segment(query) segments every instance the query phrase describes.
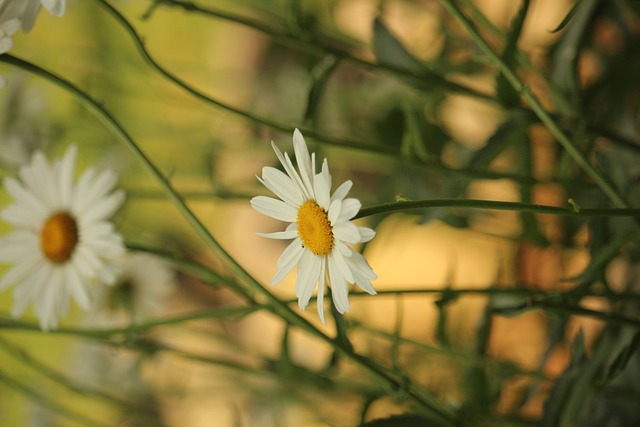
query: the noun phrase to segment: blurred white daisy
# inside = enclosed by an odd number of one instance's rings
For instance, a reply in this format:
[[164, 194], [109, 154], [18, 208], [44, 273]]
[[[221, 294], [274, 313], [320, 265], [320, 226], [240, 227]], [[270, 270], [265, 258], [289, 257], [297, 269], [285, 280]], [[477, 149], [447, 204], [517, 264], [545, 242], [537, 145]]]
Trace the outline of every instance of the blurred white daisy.
[[157, 257], [146, 253], [127, 253], [116, 261], [121, 270], [116, 281], [113, 286], [96, 288], [95, 303], [95, 308], [87, 319], [87, 323], [94, 325], [111, 326], [126, 326], [131, 323], [138, 323], [159, 314], [165, 307], [168, 297], [176, 289], [174, 273], [167, 264]]
[[[14, 45], [12, 37], [18, 30], [21, 26], [25, 33], [30, 31], [34, 25], [36, 17], [41, 7], [44, 6], [49, 12], [55, 16], [61, 16], [65, 13], [66, 0], [0, 0], [0, 54], [8, 52]], [[6, 85], [6, 78], [0, 74], [0, 89]]]
[[12, 225], [14, 229], [0, 240], [0, 263], [12, 265], [0, 280], [0, 290], [13, 286], [14, 305], [12, 311], [12, 316], [19, 316], [31, 302], [39, 318], [41, 328], [45, 330], [57, 327], [57, 317], [67, 313], [71, 296], [82, 309], [87, 310], [91, 304], [87, 285], [94, 283], [114, 284], [119, 271], [113, 262], [124, 253], [123, 240], [108, 220], [124, 201], [124, 192], [120, 190], [113, 191], [116, 180], [115, 174], [107, 170], [99, 173], [92, 169], [86, 170], [74, 185], [76, 147], [69, 147], [63, 157], [50, 164], [39, 150], [34, 154], [30, 163], [20, 168], [20, 181], [12, 177], [4, 178], [4, 188], [14, 198], [14, 203], [0, 211], [0, 217]]
[[370, 241], [376, 234], [371, 228], [358, 227], [350, 221], [360, 211], [361, 203], [355, 198], [345, 198], [352, 185], [350, 180], [340, 185], [331, 196], [330, 192], [332, 183], [326, 158], [323, 163], [321, 172], [316, 174], [315, 153], [310, 156], [303, 135], [296, 129], [293, 136], [294, 151], [299, 173], [294, 167], [287, 153], [282, 154], [273, 142], [273, 148], [286, 173], [272, 167], [264, 167], [259, 181], [282, 200], [261, 196], [253, 197], [251, 206], [264, 215], [289, 223], [285, 231], [267, 234], [259, 233], [263, 237], [278, 239], [293, 239], [277, 261], [278, 270], [271, 283], [277, 284], [297, 265], [296, 292], [300, 309], [306, 308], [317, 283], [318, 287], [317, 309], [321, 320], [325, 323], [323, 302], [325, 277], [328, 276], [333, 301], [338, 312], [343, 313], [349, 311], [348, 284], [354, 283], [371, 295], [377, 294], [370, 282], [377, 277], [363, 256], [347, 245]]

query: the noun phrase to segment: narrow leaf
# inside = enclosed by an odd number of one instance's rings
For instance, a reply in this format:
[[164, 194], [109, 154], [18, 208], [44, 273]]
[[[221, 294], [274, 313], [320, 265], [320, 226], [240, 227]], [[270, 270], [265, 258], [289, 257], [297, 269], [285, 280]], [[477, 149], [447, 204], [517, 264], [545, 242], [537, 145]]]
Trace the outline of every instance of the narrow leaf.
[[307, 104], [304, 115], [304, 120], [305, 122], [313, 118], [323, 94], [327, 83], [338, 63], [335, 57], [331, 56], [328, 56], [311, 71], [311, 85], [307, 99]]
[[566, 27], [573, 17], [582, 0], [575, 0], [575, 2], [567, 14], [564, 18], [556, 28], [550, 31], [552, 33], [556, 33], [560, 31]]
[[425, 68], [421, 62], [408, 52], [404, 46], [395, 38], [378, 17], [374, 20], [373, 45], [374, 53], [379, 63], [385, 65], [404, 70], [413, 72], [418, 74], [424, 71]]
[[362, 424], [361, 427], [441, 427], [442, 424], [424, 417], [416, 415], [400, 415], [384, 419], [374, 420], [374, 421]]
[[[517, 43], [522, 31], [523, 26], [529, 9], [530, 0], [523, 0], [520, 10], [513, 20], [505, 48], [502, 54], [503, 61], [512, 69], [516, 64]], [[509, 107], [516, 106], [519, 101], [519, 95], [511, 85], [501, 72], [498, 76], [496, 82], [496, 93], [498, 98], [505, 106]]]

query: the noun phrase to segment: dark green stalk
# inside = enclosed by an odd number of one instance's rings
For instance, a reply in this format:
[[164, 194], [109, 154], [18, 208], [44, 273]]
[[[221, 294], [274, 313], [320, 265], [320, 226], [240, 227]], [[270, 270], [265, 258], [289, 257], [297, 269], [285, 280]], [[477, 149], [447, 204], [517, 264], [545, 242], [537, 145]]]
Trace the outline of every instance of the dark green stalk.
[[[290, 308], [287, 304], [276, 297], [251, 276], [218, 242], [189, 208], [182, 197], [164, 175], [151, 161], [109, 111], [101, 104], [70, 82], [37, 66], [12, 56], [4, 54], [0, 59], [5, 62], [15, 65], [45, 79], [63, 89], [75, 98], [100, 120], [105, 126], [125, 144], [151, 175], [161, 186], [166, 196], [176, 207], [197, 234], [249, 288], [249, 291], [243, 287], [233, 288], [234, 291], [248, 297], [251, 291], [261, 295], [267, 300], [271, 311], [285, 320], [330, 345], [339, 353], [359, 365], [371, 374], [413, 402], [424, 411], [447, 425], [457, 425], [456, 415], [430, 395], [425, 395], [423, 390], [419, 390], [414, 386], [406, 387], [402, 380], [387, 372], [385, 368], [373, 360], [358, 353], [325, 334]], [[107, 5], [102, 0], [100, 4]]]
[[568, 216], [589, 217], [636, 217], [640, 216], [640, 209], [624, 208], [615, 209], [597, 208], [563, 207], [524, 203], [467, 199], [436, 199], [430, 200], [403, 201], [364, 208], [354, 218], [361, 218], [373, 215], [390, 213], [400, 211], [440, 207], [459, 208], [491, 210], [503, 210]]
[[527, 86], [523, 84], [514, 72], [491, 47], [478, 30], [475, 25], [462, 11], [454, 0], [440, 0], [443, 7], [460, 22], [487, 57], [499, 70], [509, 83], [529, 105], [531, 109], [570, 156], [591, 178], [615, 205], [620, 208], [631, 207], [628, 203], [619, 193], [603, 173], [593, 166], [573, 142], [564, 133]]
[[[393, 75], [398, 78], [418, 82], [420, 81], [420, 77], [409, 71], [386, 64], [375, 63], [354, 56], [345, 51], [323, 44], [316, 39], [312, 40], [303, 40], [290, 33], [278, 31], [259, 21], [210, 7], [201, 7], [190, 1], [166, 0], [160, 0], [159, 3], [169, 6], [178, 7], [190, 12], [196, 12], [206, 16], [221, 19], [239, 24], [264, 34], [277, 43], [319, 57], [330, 55], [345, 62], [349, 62], [369, 71], [382, 71]], [[494, 98], [489, 94], [479, 92], [471, 88], [449, 80], [434, 72], [429, 72], [428, 78], [434, 82], [433, 84], [448, 91], [488, 101], [495, 102]]]

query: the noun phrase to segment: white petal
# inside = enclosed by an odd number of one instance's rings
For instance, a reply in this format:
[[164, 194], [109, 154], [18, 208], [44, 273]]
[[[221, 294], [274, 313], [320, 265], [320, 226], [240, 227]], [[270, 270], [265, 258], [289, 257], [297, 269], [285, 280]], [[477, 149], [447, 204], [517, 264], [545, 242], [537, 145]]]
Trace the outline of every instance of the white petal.
[[298, 129], [296, 128], [293, 135], [293, 143], [296, 160], [303, 183], [310, 193], [313, 193], [312, 178], [313, 180], [311, 161], [308, 149], [304, 138]]
[[325, 324], [324, 307], [324, 294], [325, 290], [324, 287], [326, 271], [326, 260], [321, 261], [321, 269], [318, 280], [317, 306], [318, 313], [321, 320], [323, 324]]
[[338, 273], [349, 283], [354, 283], [354, 279], [351, 270], [346, 262], [346, 258], [338, 251], [334, 250], [328, 255], [334, 259], [334, 266], [338, 269]]
[[259, 236], [267, 238], [276, 239], [280, 239], [284, 240], [289, 239], [293, 239], [298, 235], [296, 230], [291, 231], [276, 232], [270, 233], [255, 233]]
[[347, 198], [342, 201], [340, 216], [338, 218], [338, 222], [343, 221], [347, 221], [353, 218], [357, 214], [361, 207], [360, 201], [354, 198]]
[[306, 199], [312, 198], [312, 196], [305, 187], [299, 175], [296, 171], [286, 152], [284, 155], [272, 141], [271, 145], [280, 162], [291, 179], [298, 185]]
[[65, 153], [55, 172], [55, 184], [58, 190], [59, 200], [60, 205], [65, 206], [69, 206], [72, 194], [73, 184], [72, 184], [74, 176], [77, 153], [77, 150], [75, 146], [70, 146]]
[[338, 312], [343, 313], [349, 311], [349, 307], [347, 283], [344, 277], [340, 273], [338, 268], [335, 264], [335, 259], [332, 252], [328, 257], [328, 274], [332, 291], [332, 298], [335, 306]]
[[360, 242], [361, 237], [357, 227], [353, 223], [349, 222], [340, 222], [333, 226], [333, 233], [335, 238], [348, 243], [356, 243]]
[[298, 264], [296, 283], [296, 294], [298, 297], [298, 304], [300, 309], [303, 310], [306, 308], [316, 286], [321, 268], [321, 264], [324, 258], [316, 256], [309, 251], [305, 251], [302, 256]]
[[330, 207], [330, 192], [328, 187], [322, 174], [316, 174], [314, 178], [314, 190], [316, 198], [316, 201], [320, 207], [326, 211], [328, 211]]
[[302, 255], [305, 251], [305, 250], [300, 244], [297, 250], [293, 252], [293, 253], [290, 259], [280, 267], [278, 271], [271, 281], [271, 285], [274, 285], [280, 282], [293, 268], [299, 260]]
[[271, 191], [284, 201], [293, 206], [298, 207], [302, 204], [304, 200], [302, 191], [299, 185], [295, 182], [286, 174], [272, 167], [264, 167], [262, 173], [262, 178], [258, 179]]
[[375, 237], [376, 233], [374, 230], [366, 227], [357, 227], [361, 237], [360, 242], [367, 242], [371, 240]]
[[332, 196], [331, 199], [332, 203], [335, 200], [340, 200], [344, 199], [350, 190], [353, 184], [349, 179], [348, 181], [346, 181], [338, 187]]
[[331, 190], [332, 182], [332, 178], [329, 171], [327, 158], [325, 158], [322, 165], [322, 169], [321, 173], [322, 173], [325, 179], [325, 181], [328, 187], [329, 191]]
[[32, 28], [40, 8], [40, 3], [33, 1], [29, 1], [26, 5], [26, 7], [23, 13], [21, 21], [23, 30], [25, 33], [30, 31]]
[[28, 210], [33, 211], [35, 215], [40, 218], [44, 217], [48, 213], [46, 208], [42, 201], [35, 197], [33, 193], [26, 190], [18, 181], [11, 177], [9, 177], [4, 180], [4, 187], [13, 197], [16, 201], [16, 204], [22, 206]]
[[15, 231], [0, 239], [0, 262], [9, 263], [15, 263], [21, 261], [27, 257], [37, 255], [39, 252], [39, 237], [31, 232], [21, 231]]
[[75, 214], [81, 219], [83, 223], [90, 223], [96, 221], [103, 220], [112, 216], [115, 211], [121, 206], [124, 201], [125, 197], [124, 191], [118, 190], [108, 196], [102, 198], [92, 205], [87, 207], [83, 213], [77, 212], [72, 212]]
[[65, 12], [65, 0], [40, 0], [42, 4], [52, 15], [57, 16], [62, 16]]
[[364, 291], [372, 295], [377, 294], [370, 281], [377, 277], [364, 258], [361, 254], [354, 252], [353, 256], [345, 260], [352, 271], [356, 284]]
[[290, 263], [293, 258], [299, 258], [300, 254], [297, 253], [300, 252], [304, 249], [301, 242], [300, 238], [297, 238], [289, 244], [282, 253], [279, 258], [276, 264], [277, 267], [280, 268]]
[[372, 269], [366, 260], [364, 256], [354, 250], [352, 257], [346, 261], [351, 265], [352, 271], [359, 271], [363, 276], [370, 280], [376, 280], [377, 276]]
[[83, 215], [86, 209], [90, 209], [95, 202], [101, 199], [113, 189], [116, 183], [117, 179], [116, 175], [109, 170], [105, 170], [96, 176], [94, 176], [94, 171], [89, 168], [80, 179], [72, 197], [72, 209], [80, 215]]
[[73, 268], [74, 267], [70, 265], [65, 268], [65, 284], [68, 291], [70, 295], [72, 295], [77, 304], [85, 311], [90, 308], [90, 300], [89, 295], [85, 286], [82, 282], [77, 270]]
[[297, 219], [297, 210], [291, 206], [282, 201], [264, 196], [257, 196], [252, 198], [250, 202], [252, 207], [261, 213], [272, 218], [287, 222], [295, 222]]
[[337, 250], [345, 257], [351, 257], [352, 255], [355, 251], [350, 247], [344, 243], [338, 240], [337, 239], [334, 243]]
[[332, 226], [336, 223], [340, 213], [342, 204], [341, 200], [333, 200], [330, 205], [328, 212], [328, 218]]

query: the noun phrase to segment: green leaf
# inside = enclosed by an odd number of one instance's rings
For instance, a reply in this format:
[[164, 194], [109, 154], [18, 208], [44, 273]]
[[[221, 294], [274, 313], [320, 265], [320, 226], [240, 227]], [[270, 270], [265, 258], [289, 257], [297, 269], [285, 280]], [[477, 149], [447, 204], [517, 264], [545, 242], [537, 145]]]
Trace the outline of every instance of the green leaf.
[[569, 365], [557, 380], [544, 406], [544, 415], [541, 425], [544, 427], [560, 426], [563, 418], [563, 413], [565, 406], [571, 398], [572, 390], [575, 386], [583, 368], [587, 364], [588, 360], [584, 344], [584, 335], [581, 329], [575, 339], [572, 348], [571, 359]]
[[374, 20], [373, 43], [373, 48], [375, 56], [380, 64], [387, 65], [395, 68], [420, 74], [425, 70], [424, 66], [419, 60], [409, 53], [406, 49], [391, 33], [378, 17]]
[[[512, 22], [511, 29], [508, 35], [506, 46], [502, 54], [503, 61], [511, 68], [516, 65], [517, 43], [522, 31], [523, 26], [529, 9], [530, 0], [523, 0], [520, 10]], [[518, 105], [519, 101], [519, 95], [516, 91], [506, 79], [501, 72], [496, 79], [496, 94], [500, 102], [507, 107], [513, 107]]]
[[311, 73], [311, 85], [307, 99], [307, 104], [304, 115], [304, 120], [305, 122], [313, 118], [323, 94], [327, 83], [331, 75], [336, 68], [338, 62], [334, 56], [326, 56], [324, 60], [314, 67]]
[[[627, 244], [632, 242], [640, 238], [640, 229], [635, 228], [627, 232], [622, 232], [609, 240], [596, 245], [592, 244], [592, 250], [590, 263], [581, 273], [574, 277], [569, 279], [587, 283], [604, 278], [604, 269], [618, 254], [621, 248]], [[598, 225], [599, 221], [593, 221]]]
[[439, 163], [442, 151], [446, 143], [451, 139], [449, 135], [442, 130], [439, 126], [431, 123], [423, 116], [421, 110], [405, 101], [402, 106], [405, 128], [402, 141], [401, 152], [404, 158], [410, 159], [415, 156], [423, 162], [434, 161]]
[[564, 109], [569, 108], [568, 112], [579, 113], [581, 109], [582, 97], [577, 70], [580, 53], [586, 40], [589, 36], [589, 29], [601, 0], [582, 0], [575, 9], [572, 25], [568, 27], [553, 53], [550, 80], [552, 87], [551, 94], [556, 90], [562, 99], [561, 101], [556, 100], [559, 106]]
[[640, 332], [637, 332], [631, 339], [629, 343], [622, 348], [607, 369], [605, 379], [609, 381], [621, 374], [626, 367], [631, 358], [637, 351], [640, 346]]
[[443, 424], [422, 416], [404, 414], [406, 415], [393, 416], [389, 418], [376, 420], [362, 424], [361, 427], [442, 427]]
[[560, 31], [565, 27], [566, 27], [573, 17], [582, 0], [575, 0], [575, 2], [567, 14], [564, 18], [556, 28], [550, 31], [551, 33], [555, 33]]
[[[506, 119], [489, 138], [483, 147], [475, 151], [468, 162], [466, 168], [473, 170], [487, 170], [492, 162], [508, 147], [513, 145], [517, 145], [527, 140], [527, 131], [533, 120], [531, 116], [527, 114], [516, 113], [510, 115]], [[463, 193], [471, 181], [471, 179], [465, 178], [458, 178], [454, 185], [453, 196], [457, 196]]]

